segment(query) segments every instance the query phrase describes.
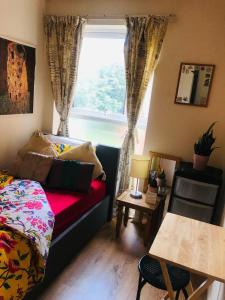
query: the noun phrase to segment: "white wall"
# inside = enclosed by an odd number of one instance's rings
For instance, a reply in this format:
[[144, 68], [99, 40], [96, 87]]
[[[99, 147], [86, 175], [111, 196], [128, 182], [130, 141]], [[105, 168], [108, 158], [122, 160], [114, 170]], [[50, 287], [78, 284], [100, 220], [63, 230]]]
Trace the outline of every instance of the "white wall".
[[[32, 45], [36, 47], [36, 62], [35, 77], [34, 100], [34, 114], [8, 115], [0, 115], [0, 132], [1, 140], [0, 163], [0, 168], [5, 167], [10, 164], [11, 159], [15, 154], [19, 147], [23, 145], [34, 130], [45, 127], [47, 128], [51, 127], [51, 111], [52, 108], [51, 97], [47, 97], [49, 89], [48, 73], [44, 50], [43, 37], [43, 26], [42, 21], [45, 8], [45, 0], [0, 0], [0, 37], [4, 37], [21, 42]], [[50, 113], [48, 117], [43, 113], [45, 110]]]
[[[225, 24], [223, 11], [225, 10], [225, 1], [219, 1], [213, 2], [209, 0], [205, 1], [179, 1], [175, 9], [171, 8], [171, 11], [176, 13], [177, 17], [177, 22], [169, 25], [158, 67], [155, 73], [155, 79], [153, 88], [148, 127], [146, 138], [145, 151], [149, 150], [166, 153], [173, 155], [179, 156], [184, 160], [192, 161], [194, 142], [213, 121], [219, 121], [215, 130], [217, 139], [216, 144], [221, 147], [213, 153], [210, 159], [210, 164], [225, 169], [225, 105], [225, 62], [224, 58], [225, 48], [225, 38], [223, 38], [225, 30]], [[174, 104], [174, 100], [178, 76], [180, 62], [207, 63], [216, 65], [208, 107], [204, 108]]]

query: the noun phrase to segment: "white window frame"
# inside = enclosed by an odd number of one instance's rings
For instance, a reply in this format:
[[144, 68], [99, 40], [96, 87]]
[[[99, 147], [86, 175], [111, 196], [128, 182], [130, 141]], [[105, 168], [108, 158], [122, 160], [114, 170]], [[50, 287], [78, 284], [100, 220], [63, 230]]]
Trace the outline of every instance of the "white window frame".
[[[84, 32], [84, 37], [93, 38], [106, 38], [118, 39], [125, 38], [126, 32], [126, 28], [124, 20], [99, 20], [89, 20], [87, 25], [85, 25]], [[123, 114], [97, 112], [95, 112], [92, 110], [88, 111], [87, 109], [73, 108], [71, 110], [70, 117], [76, 117], [84, 119], [101, 120], [105, 122], [110, 122], [122, 124], [127, 124], [126, 109], [126, 103], [124, 103], [125, 110]], [[126, 102], [126, 99], [123, 100]]]

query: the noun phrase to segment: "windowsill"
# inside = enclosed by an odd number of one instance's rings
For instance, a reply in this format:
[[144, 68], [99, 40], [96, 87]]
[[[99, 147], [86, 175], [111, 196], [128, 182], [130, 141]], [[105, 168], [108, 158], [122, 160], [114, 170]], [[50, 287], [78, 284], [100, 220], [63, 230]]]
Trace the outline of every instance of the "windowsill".
[[[118, 115], [106, 114], [98, 112], [93, 112], [87, 111], [89, 112], [81, 111], [77, 112], [74, 110], [72, 110], [70, 114], [70, 118], [77, 118], [87, 120], [98, 121], [107, 123], [111, 124], [115, 124], [127, 126], [127, 120], [125, 116], [123, 115]], [[146, 124], [148, 123], [144, 120], [145, 121], [139, 121], [137, 127], [137, 128], [142, 129], [146, 129]]]
[[77, 118], [89, 120], [100, 121], [117, 124], [125, 125], [127, 124], [126, 117], [122, 115], [111, 115], [98, 112], [92, 112], [88, 111], [88, 112], [83, 111], [81, 112], [77, 112], [74, 110], [72, 110], [70, 114], [70, 117], [75, 117]]
[[[84, 140], [90, 141], [95, 144], [100, 144], [109, 145], [115, 147], [121, 147], [127, 130], [127, 123], [122, 121], [103, 118], [97, 115], [95, 116], [83, 115], [73, 112], [69, 119], [69, 126], [70, 136], [76, 138]], [[141, 128], [138, 125], [135, 135], [136, 138], [138, 133], [138, 140], [136, 140], [136, 150], [135, 148], [136, 153], [142, 153], [143, 147], [143, 143], [145, 135], [145, 128]]]

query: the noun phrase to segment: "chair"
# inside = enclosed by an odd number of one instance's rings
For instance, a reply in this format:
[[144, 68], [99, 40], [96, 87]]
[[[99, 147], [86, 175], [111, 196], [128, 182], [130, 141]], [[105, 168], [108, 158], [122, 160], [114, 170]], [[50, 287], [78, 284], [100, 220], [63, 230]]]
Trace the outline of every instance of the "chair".
[[[160, 263], [156, 259], [152, 258], [147, 254], [140, 259], [138, 268], [140, 273], [137, 293], [136, 300], [139, 300], [140, 298], [141, 291], [145, 284], [148, 283], [153, 286], [162, 290], [167, 290], [161, 269]], [[187, 291], [185, 287], [189, 284], [190, 280], [190, 273], [180, 268], [167, 264], [168, 271], [173, 289], [176, 293], [176, 300], [179, 300], [180, 291], [182, 291], [186, 299], [188, 299], [188, 295]]]

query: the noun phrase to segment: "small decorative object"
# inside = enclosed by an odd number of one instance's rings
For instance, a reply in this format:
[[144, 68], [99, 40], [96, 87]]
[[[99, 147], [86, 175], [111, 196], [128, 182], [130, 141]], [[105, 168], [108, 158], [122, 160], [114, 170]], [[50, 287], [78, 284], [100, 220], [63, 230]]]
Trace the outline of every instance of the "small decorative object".
[[151, 192], [156, 193], [157, 193], [157, 179], [156, 181], [157, 175], [157, 171], [150, 171], [149, 178], [148, 187]]
[[166, 195], [167, 191], [167, 187], [165, 186], [159, 186], [158, 189], [158, 193], [157, 193], [159, 196]]
[[[157, 192], [152, 192], [151, 189], [150, 185], [148, 185], [148, 188], [146, 194], [145, 202], [152, 205], [155, 205], [157, 201]], [[157, 189], [155, 190], [157, 191]]]
[[157, 189], [158, 191], [157, 182], [157, 171], [150, 171], [149, 177], [148, 186], [146, 194], [146, 198], [145, 202], [152, 205], [155, 205], [157, 200]]
[[156, 182], [157, 180], [157, 186], [159, 187], [166, 186], [166, 178], [164, 170], [163, 169], [159, 171], [157, 175]]
[[142, 193], [138, 191], [139, 181], [139, 179], [146, 179], [148, 175], [149, 166], [149, 162], [150, 158], [148, 156], [138, 155], [133, 155], [131, 158], [131, 162], [130, 177], [137, 178], [135, 190], [132, 190], [130, 194], [131, 197], [137, 199], [141, 199], [142, 197]]
[[167, 189], [166, 186], [166, 177], [165, 173], [163, 169], [161, 169], [158, 173], [157, 177], [156, 181], [157, 179], [158, 192], [157, 190], [158, 195], [163, 195], [165, 194]]
[[206, 168], [209, 158], [210, 154], [218, 147], [212, 147], [216, 139], [213, 135], [213, 128], [216, 122], [214, 122], [209, 126], [208, 130], [204, 133], [203, 134], [194, 145], [194, 153], [193, 164], [193, 168], [197, 170], [202, 171]]

